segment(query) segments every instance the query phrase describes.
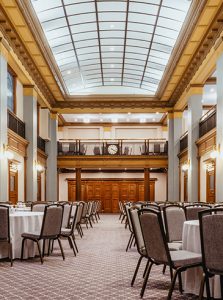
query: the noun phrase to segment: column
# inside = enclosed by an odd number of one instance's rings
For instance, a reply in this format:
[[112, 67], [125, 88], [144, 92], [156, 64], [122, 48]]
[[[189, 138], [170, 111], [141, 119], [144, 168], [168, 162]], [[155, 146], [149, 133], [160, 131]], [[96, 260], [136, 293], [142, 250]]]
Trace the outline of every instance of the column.
[[216, 148], [220, 151], [220, 155], [217, 156], [216, 161], [216, 174], [215, 178], [216, 182], [216, 202], [222, 202], [223, 196], [223, 123], [222, 119], [223, 113], [223, 53], [219, 58], [216, 65], [216, 75], [217, 83], [216, 81], [217, 93], [217, 104], [216, 109], [217, 113], [216, 118]]
[[37, 94], [33, 86], [24, 87], [24, 120], [26, 127], [26, 138], [29, 143], [27, 150], [26, 173], [26, 201], [37, 201], [37, 171], [36, 167], [37, 163]]
[[58, 186], [57, 165], [57, 137], [58, 123], [57, 114], [55, 113], [51, 113], [50, 116], [49, 125], [50, 139], [46, 144], [46, 152], [48, 156], [47, 160], [46, 179], [46, 200], [50, 202], [54, 202], [58, 200]]
[[144, 171], [144, 201], [146, 202], [150, 201], [150, 170], [149, 168], [145, 168]]
[[0, 195], [1, 201], [8, 201], [8, 160], [4, 158], [4, 147], [7, 146], [8, 142], [7, 127], [7, 54], [8, 54], [7, 50], [2, 43], [2, 40], [0, 40], [0, 153], [0, 189]]
[[197, 202], [198, 200], [199, 175], [199, 171], [198, 156], [196, 142], [199, 138], [199, 122], [202, 115], [202, 88], [197, 88], [191, 91], [195, 94], [193, 94], [189, 97], [188, 104], [188, 160], [189, 164], [188, 175], [188, 202]]
[[182, 134], [182, 112], [173, 112], [168, 114], [168, 183], [167, 181], [168, 187], [168, 201], [175, 202], [179, 202], [180, 200], [179, 189], [179, 160], [178, 155], [180, 151], [180, 138]]
[[76, 201], [81, 201], [81, 168], [76, 168]]

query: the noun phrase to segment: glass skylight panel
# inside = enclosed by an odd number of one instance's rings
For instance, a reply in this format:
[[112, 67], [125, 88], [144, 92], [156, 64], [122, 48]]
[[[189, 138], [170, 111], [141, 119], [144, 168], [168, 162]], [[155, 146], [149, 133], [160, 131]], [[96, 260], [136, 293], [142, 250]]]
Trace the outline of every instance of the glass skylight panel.
[[112, 85], [115, 93], [121, 91], [130, 93], [155, 94], [157, 90], [177, 39], [191, 4], [189, 0], [130, 0], [128, 14], [127, 16], [127, 1], [111, 0], [54, 0], [50, 1], [42, 0], [31, 0], [33, 6], [50, 46], [66, 87], [70, 94], [81, 93], [97, 93], [112, 92]]

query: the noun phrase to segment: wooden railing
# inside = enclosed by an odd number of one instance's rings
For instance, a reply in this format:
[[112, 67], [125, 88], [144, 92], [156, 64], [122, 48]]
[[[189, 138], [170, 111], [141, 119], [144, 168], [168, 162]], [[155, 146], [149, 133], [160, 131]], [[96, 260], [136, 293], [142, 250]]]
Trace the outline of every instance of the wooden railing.
[[199, 126], [199, 137], [201, 137], [211, 130], [216, 127], [216, 106], [214, 106], [200, 119]]
[[181, 152], [187, 148], [188, 146], [188, 132], [186, 132], [181, 136], [180, 141], [180, 152]]
[[20, 136], [25, 139], [25, 123], [18, 118], [15, 114], [8, 110], [8, 128], [10, 129]]
[[46, 141], [42, 138], [39, 136], [37, 138], [37, 148], [38, 148], [44, 152], [45, 152], [46, 148], [45, 150], [46, 145]]
[[58, 143], [58, 156], [69, 155], [115, 155], [167, 155], [168, 151], [168, 142], [164, 139], [160, 139], [138, 140], [134, 139], [134, 140], [125, 139], [103, 140], [72, 140], [68, 139], [64, 140], [61, 139]]

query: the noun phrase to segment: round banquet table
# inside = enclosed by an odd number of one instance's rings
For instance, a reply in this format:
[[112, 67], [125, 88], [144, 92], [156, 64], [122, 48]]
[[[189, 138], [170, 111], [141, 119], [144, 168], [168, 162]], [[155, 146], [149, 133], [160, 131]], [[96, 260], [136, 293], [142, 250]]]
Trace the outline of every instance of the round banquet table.
[[[201, 253], [200, 232], [199, 220], [194, 220], [192, 221], [188, 221], [184, 222], [183, 230], [182, 243], [182, 249], [185, 250], [197, 253]], [[183, 273], [183, 286], [184, 292], [192, 294], [199, 295], [200, 284], [203, 276], [203, 271], [201, 267], [189, 269]], [[210, 286], [212, 295], [216, 299], [221, 299], [220, 280], [219, 276], [215, 276], [210, 279]], [[206, 296], [206, 290], [203, 295]]]
[[[40, 232], [42, 224], [43, 216], [43, 212], [20, 211], [15, 211], [10, 213], [10, 229], [12, 248], [12, 253], [13, 259], [20, 258], [21, 254], [21, 250], [22, 240], [21, 234], [25, 232]], [[24, 258], [33, 257], [35, 256], [37, 248], [34, 242], [27, 240], [24, 247]], [[0, 258], [8, 257], [8, 246], [2, 243], [0, 246]]]

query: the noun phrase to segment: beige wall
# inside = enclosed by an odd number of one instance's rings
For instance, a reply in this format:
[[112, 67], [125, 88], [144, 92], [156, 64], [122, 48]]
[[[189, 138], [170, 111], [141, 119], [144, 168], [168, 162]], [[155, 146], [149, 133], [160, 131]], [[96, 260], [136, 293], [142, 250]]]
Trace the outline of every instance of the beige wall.
[[[96, 178], [100, 179], [107, 178], [143, 178], [145, 174], [141, 173], [131, 173], [127, 172], [117, 173], [111, 173], [100, 172], [96, 173], [84, 173], [82, 174], [82, 178]], [[151, 178], [157, 178], [157, 180], [155, 183], [155, 201], [165, 201], [166, 199], [166, 174], [162, 173], [151, 173]], [[64, 174], [60, 174], [59, 177], [59, 201], [67, 201], [68, 199], [68, 189], [67, 178], [75, 178], [75, 173], [68, 173]]]
[[24, 202], [25, 193], [24, 190], [24, 178], [25, 174], [24, 169], [24, 158], [17, 153], [12, 151], [11, 151], [14, 155], [14, 160], [18, 161], [21, 165], [21, 169], [19, 170], [18, 171], [18, 201], [23, 202]]

